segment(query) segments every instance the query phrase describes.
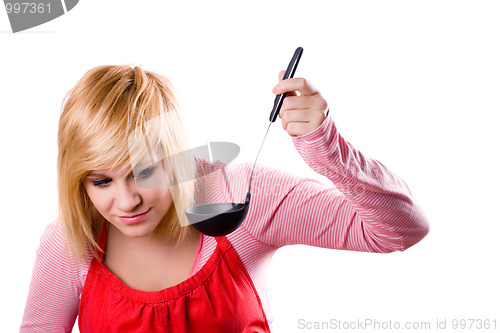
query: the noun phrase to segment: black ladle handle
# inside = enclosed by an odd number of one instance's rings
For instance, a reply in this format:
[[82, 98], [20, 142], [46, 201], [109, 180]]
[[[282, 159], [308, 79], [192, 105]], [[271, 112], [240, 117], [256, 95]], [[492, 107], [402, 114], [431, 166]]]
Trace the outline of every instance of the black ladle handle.
[[[267, 130], [256, 158], [252, 168], [249, 185], [249, 189], [247, 193], [246, 200], [245, 202], [248, 204], [251, 196], [251, 187], [253, 175], [257, 160], [271, 125], [276, 119], [278, 115], [282, 105], [283, 101], [286, 96], [286, 93], [276, 96], [273, 109], [270, 115], [270, 122]], [[298, 65], [300, 59], [303, 52], [303, 47], [298, 47], [295, 52], [287, 68], [283, 77], [283, 80], [293, 77], [296, 69]]]
[[[298, 47], [295, 52], [289, 64], [283, 77], [283, 80], [288, 79], [293, 77], [294, 75], [300, 59], [303, 52], [303, 47]], [[269, 120], [273, 122], [276, 120], [282, 105], [284, 99], [287, 93], [282, 93], [284, 94], [277, 95], [274, 102], [274, 106], [271, 112]]]

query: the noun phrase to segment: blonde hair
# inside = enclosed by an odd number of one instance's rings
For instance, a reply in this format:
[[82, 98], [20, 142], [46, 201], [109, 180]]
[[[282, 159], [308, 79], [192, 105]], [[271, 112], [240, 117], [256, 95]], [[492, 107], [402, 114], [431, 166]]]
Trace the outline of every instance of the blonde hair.
[[[186, 160], [173, 158], [174, 154], [187, 150], [188, 146], [173, 87], [165, 77], [140, 68], [127, 65], [106, 65], [93, 68], [86, 73], [67, 94], [63, 102], [58, 131], [58, 157], [57, 166], [58, 188], [58, 216], [64, 227], [68, 241], [69, 249], [76, 259], [85, 260], [87, 244], [93, 256], [97, 258], [97, 224], [92, 218], [92, 212], [96, 210], [87, 194], [82, 181], [91, 170], [110, 169], [121, 167], [121, 172], [129, 165], [134, 165], [150, 152], [151, 147], [164, 154], [169, 175], [175, 184], [175, 179], [195, 179], [196, 169]], [[182, 227], [188, 225], [184, 211], [194, 203], [194, 182], [184, 181], [171, 188], [173, 204], [154, 232], [154, 237], [162, 237], [166, 240], [176, 240], [178, 244], [192, 233], [192, 226]], [[146, 136], [146, 141], [140, 138], [143, 131]]]

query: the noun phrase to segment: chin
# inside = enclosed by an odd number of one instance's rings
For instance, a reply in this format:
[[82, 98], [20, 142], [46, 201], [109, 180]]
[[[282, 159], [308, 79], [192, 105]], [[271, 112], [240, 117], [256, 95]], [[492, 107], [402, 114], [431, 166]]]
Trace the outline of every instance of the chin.
[[124, 225], [121, 229], [120, 231], [126, 236], [132, 238], [139, 238], [151, 235], [154, 232], [155, 228], [147, 225], [142, 225], [139, 224], [135, 225]]

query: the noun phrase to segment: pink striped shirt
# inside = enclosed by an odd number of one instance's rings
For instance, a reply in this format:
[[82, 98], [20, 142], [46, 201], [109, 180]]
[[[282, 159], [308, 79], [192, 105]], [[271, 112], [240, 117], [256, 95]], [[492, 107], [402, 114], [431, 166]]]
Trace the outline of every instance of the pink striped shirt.
[[[381, 163], [364, 155], [339, 134], [329, 115], [319, 128], [306, 135], [292, 138], [296, 149], [308, 165], [315, 171], [331, 180], [334, 186], [257, 164], [252, 183], [252, 195], [249, 212], [242, 226], [227, 237], [249, 273], [261, 298], [268, 321], [273, 322], [267, 298], [265, 281], [268, 264], [278, 248], [294, 244], [303, 244], [325, 248], [384, 253], [404, 250], [420, 241], [430, 231], [427, 219], [405, 183]], [[27, 301], [21, 326], [21, 332], [71, 332], [77, 318], [80, 297], [91, 258], [88, 250], [88, 265], [77, 265], [65, 251], [65, 238], [60, 225], [55, 221], [48, 225], [41, 237], [41, 242], [38, 249]], [[231, 163], [225, 167], [231, 193], [222, 188], [220, 192], [212, 193], [214, 202], [234, 202], [234, 193], [247, 193], [252, 163]], [[200, 240], [196, 257], [189, 276], [197, 272], [207, 261], [216, 247], [216, 239], [204, 235]]]

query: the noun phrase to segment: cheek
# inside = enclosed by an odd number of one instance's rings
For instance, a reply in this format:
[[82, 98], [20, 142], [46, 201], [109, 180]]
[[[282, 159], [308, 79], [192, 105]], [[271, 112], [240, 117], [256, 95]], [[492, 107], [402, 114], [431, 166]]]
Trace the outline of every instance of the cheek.
[[109, 195], [106, 195], [105, 191], [99, 191], [99, 189], [95, 189], [90, 186], [86, 186], [86, 190], [87, 194], [94, 206], [101, 214], [105, 213], [105, 212], [108, 208]]

